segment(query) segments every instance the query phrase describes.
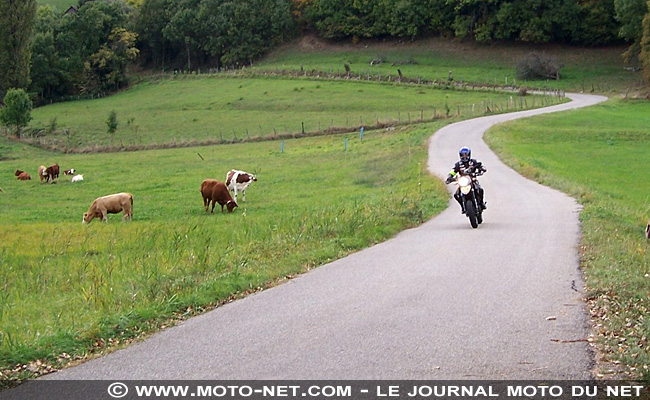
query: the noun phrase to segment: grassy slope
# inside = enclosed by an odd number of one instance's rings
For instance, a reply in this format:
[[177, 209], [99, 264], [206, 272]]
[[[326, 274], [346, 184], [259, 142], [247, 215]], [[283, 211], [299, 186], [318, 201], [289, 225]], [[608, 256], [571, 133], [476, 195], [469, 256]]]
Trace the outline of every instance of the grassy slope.
[[[482, 102], [495, 101], [504, 104], [511, 98], [510, 94], [479, 91], [443, 90], [417, 86], [357, 82], [264, 78], [235, 78], [224, 75], [160, 80], [141, 83], [123, 92], [106, 98], [53, 104], [35, 109], [31, 126], [45, 128], [56, 118], [58, 129], [69, 129], [72, 136], [48, 135], [42, 140], [60, 148], [118, 144], [156, 144], [187, 141], [227, 140], [271, 136], [275, 133], [302, 133], [303, 125], [306, 132], [323, 130], [333, 127], [347, 127], [401, 120], [430, 118], [435, 114], [444, 114], [446, 105], [456, 114], [459, 105], [466, 114], [473, 103], [478, 111]], [[113, 109], [117, 114], [120, 126], [114, 135], [107, 134], [106, 120]]]
[[[643, 230], [650, 214], [649, 170], [644, 166], [644, 160], [650, 159], [650, 133], [647, 128], [647, 117], [650, 113], [650, 103], [611, 100], [606, 103], [587, 109], [514, 122], [493, 129], [487, 134], [488, 143], [512, 166], [526, 175], [543, 183], [560, 189], [577, 198], [585, 207], [581, 215], [583, 237], [581, 251], [591, 311], [596, 325], [595, 333], [605, 361], [624, 363], [626, 372], [645, 378], [650, 377], [650, 353], [646, 345], [650, 327], [647, 315], [650, 308], [650, 251]], [[607, 369], [601, 369], [600, 373], [607, 375]]]
[[[440, 39], [434, 39], [396, 44], [364, 42], [354, 45], [335, 45], [309, 36], [273, 52], [263, 61], [256, 65], [255, 69], [295, 69], [334, 71], [342, 72], [346, 62], [353, 72], [397, 76], [398, 67], [405, 76], [429, 79], [447, 80], [450, 70], [455, 81], [476, 82], [502, 85], [507, 83], [511, 85], [516, 77], [517, 61], [532, 51], [542, 52], [557, 59], [563, 67], [561, 81], [516, 82], [518, 86], [524, 84], [534, 87], [547, 87], [575, 91], [579, 91], [624, 92], [629, 88], [638, 86], [642, 80], [640, 73], [625, 70], [620, 57], [625, 47], [588, 48], [547, 45], [485, 45]], [[369, 66], [372, 59], [384, 59], [382, 64]]]

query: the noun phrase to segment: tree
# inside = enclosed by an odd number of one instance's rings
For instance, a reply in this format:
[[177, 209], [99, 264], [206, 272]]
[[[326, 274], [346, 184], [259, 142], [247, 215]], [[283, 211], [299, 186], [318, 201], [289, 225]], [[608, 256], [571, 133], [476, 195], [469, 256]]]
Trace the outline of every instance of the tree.
[[108, 42], [114, 29], [128, 26], [130, 8], [122, 1], [95, 0], [84, 2], [77, 13], [64, 15], [61, 20], [60, 32], [56, 36], [55, 40], [60, 59], [75, 86], [74, 91], [84, 93], [94, 93], [98, 90], [97, 79], [89, 79], [88, 70], [91, 62], [90, 57], [99, 51]]
[[648, 12], [648, 6], [645, 0], [615, 0], [615, 6], [616, 18], [620, 24], [619, 36], [627, 41], [633, 43], [623, 55], [626, 62], [631, 62], [637, 59], [640, 51], [640, 42], [643, 35], [643, 29], [642, 22], [644, 17]]
[[196, 16], [200, 26], [204, 30], [201, 36], [206, 38], [201, 42], [205, 52], [214, 58], [221, 64], [236, 66], [249, 64], [274, 45], [286, 39], [293, 31], [293, 23], [291, 15], [290, 3], [286, 0], [276, 0], [272, 2], [267, 0], [241, 0], [236, 2], [220, 0], [203, 0]]
[[187, 68], [191, 70], [192, 62], [191, 64], [192, 54], [196, 54], [199, 58], [202, 53], [200, 44], [198, 40], [201, 35], [197, 31], [201, 26], [198, 21], [197, 15], [199, 6], [201, 2], [200, 0], [182, 0], [176, 3], [175, 9], [168, 23], [162, 30], [163, 37], [173, 43], [177, 43], [184, 48], [187, 61]]
[[16, 128], [16, 135], [20, 137], [22, 128], [26, 126], [31, 120], [32, 103], [27, 93], [22, 89], [9, 89], [4, 98], [4, 102], [5, 106], [0, 110], [0, 122], [7, 126]]
[[109, 37], [107, 43], [103, 45], [97, 52], [90, 56], [90, 61], [86, 64], [87, 72], [91, 75], [88, 80], [97, 82], [97, 88], [93, 91], [116, 90], [128, 83], [126, 72], [127, 65], [137, 59], [139, 52], [135, 45], [137, 35], [122, 28], [115, 28]]
[[52, 6], [47, 5], [38, 7], [31, 53], [31, 69], [30, 67], [31, 80], [30, 91], [37, 93], [41, 101], [45, 99], [49, 99], [53, 97], [63, 95], [71, 87], [69, 75], [66, 70], [66, 67], [57, 47], [56, 36], [59, 29], [59, 23], [60, 19], [56, 11]]
[[578, 2], [581, 10], [581, 17], [576, 21], [580, 21], [579, 28], [574, 34], [573, 42], [589, 45], [598, 45], [611, 43], [617, 39], [619, 26], [615, 18], [615, 9], [614, 0], [583, 0]]
[[163, 30], [170, 22], [172, 17], [176, 11], [176, 0], [145, 0], [140, 8], [135, 21], [135, 31], [138, 35], [138, 47], [141, 51], [141, 59], [144, 64], [150, 64], [163, 67], [175, 59], [182, 47], [176, 45], [163, 34]]
[[36, 0], [0, 0], [0, 95], [10, 88], [27, 88], [30, 80], [30, 72], [31, 42], [33, 26], [36, 13]]
[[645, 15], [642, 22], [643, 32], [641, 42], [641, 46], [640, 54], [639, 58], [642, 64], [643, 68], [643, 74], [645, 82], [650, 85], [650, 1], [647, 2], [648, 11]]

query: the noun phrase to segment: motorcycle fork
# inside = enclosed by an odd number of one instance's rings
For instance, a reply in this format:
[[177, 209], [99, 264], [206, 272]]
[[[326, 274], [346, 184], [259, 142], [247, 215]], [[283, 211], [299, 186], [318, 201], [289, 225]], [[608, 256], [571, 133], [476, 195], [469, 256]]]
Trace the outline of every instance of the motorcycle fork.
[[473, 187], [472, 186], [471, 195], [472, 197], [472, 201], [474, 205], [474, 207], [477, 213], [480, 213], [481, 208], [480, 208], [478, 204], [477, 193], [476, 189]]

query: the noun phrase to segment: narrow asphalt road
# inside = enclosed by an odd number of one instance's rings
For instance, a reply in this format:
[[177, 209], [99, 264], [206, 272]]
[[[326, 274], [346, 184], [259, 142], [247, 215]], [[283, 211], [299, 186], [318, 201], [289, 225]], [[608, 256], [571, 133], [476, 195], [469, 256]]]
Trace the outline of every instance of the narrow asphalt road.
[[464, 145], [472, 147], [474, 157], [480, 159], [489, 170], [481, 179], [488, 203], [484, 224], [473, 230], [452, 198], [448, 210], [417, 228], [404, 231], [391, 240], [323, 266], [279, 286], [232, 303], [154, 335], [147, 340], [104, 357], [45, 377], [49, 379], [458, 379], [589, 379], [593, 360], [587, 342], [588, 320], [582, 296], [582, 282], [578, 264], [579, 206], [567, 196], [521, 177], [501, 162], [482, 141], [483, 132], [493, 124], [512, 119], [587, 106], [605, 100], [603, 96], [569, 95], [573, 102], [543, 109], [479, 118], [447, 126], [431, 137], [429, 152], [429, 170], [443, 179], [457, 158], [457, 150]]

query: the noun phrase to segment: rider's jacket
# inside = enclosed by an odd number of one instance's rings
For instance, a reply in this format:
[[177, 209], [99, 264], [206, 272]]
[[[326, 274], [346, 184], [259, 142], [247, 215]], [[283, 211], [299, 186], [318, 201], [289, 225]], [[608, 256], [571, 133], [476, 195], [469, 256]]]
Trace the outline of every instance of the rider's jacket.
[[449, 173], [449, 176], [453, 177], [462, 170], [472, 167], [474, 172], [484, 172], [487, 170], [483, 167], [481, 162], [475, 159], [471, 159], [467, 162], [457, 161], [453, 168]]

